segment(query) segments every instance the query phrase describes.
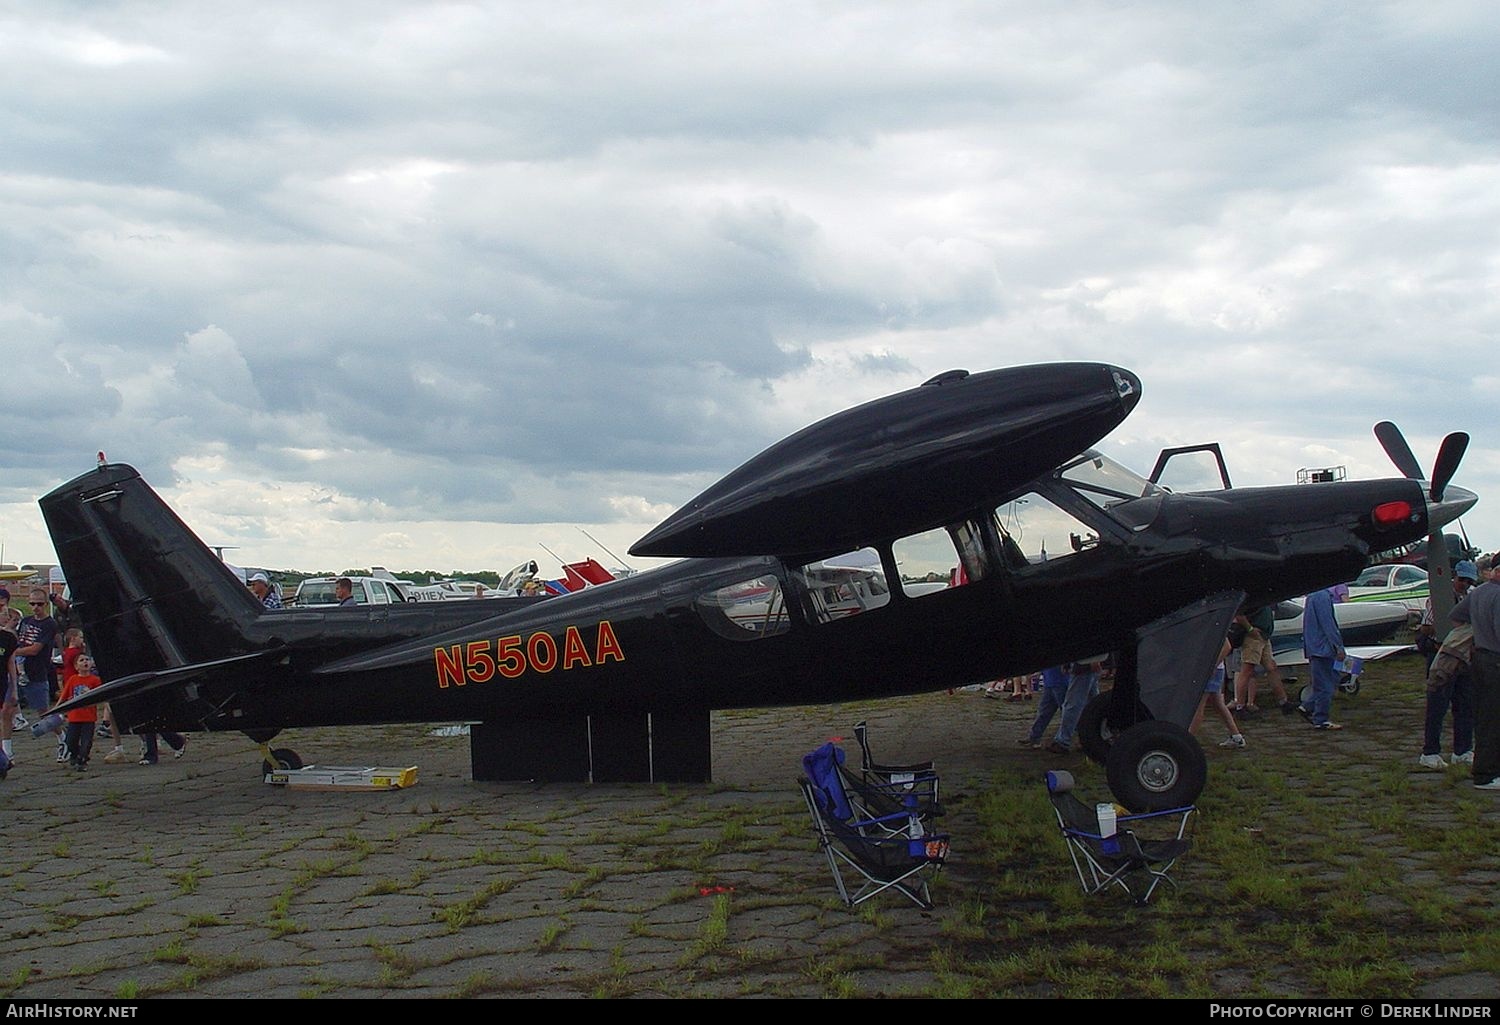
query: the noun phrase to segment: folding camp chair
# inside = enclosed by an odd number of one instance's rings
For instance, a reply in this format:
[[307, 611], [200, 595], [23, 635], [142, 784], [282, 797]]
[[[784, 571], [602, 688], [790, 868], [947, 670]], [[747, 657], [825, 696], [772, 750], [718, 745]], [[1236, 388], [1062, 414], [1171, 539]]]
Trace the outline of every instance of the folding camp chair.
[[939, 777], [932, 760], [904, 764], [880, 763], [873, 758], [869, 744], [867, 722], [861, 721], [854, 726], [854, 732], [861, 749], [861, 764], [860, 779], [863, 784], [893, 793], [916, 794], [924, 807], [924, 817], [935, 817], [942, 814], [939, 796]]
[[864, 778], [882, 782], [889, 782], [891, 776], [928, 775], [936, 775], [933, 761], [905, 764], [879, 763], [873, 758], [869, 744], [867, 722], [863, 720], [854, 725], [854, 732], [861, 749], [861, 773]]
[[[925, 910], [933, 909], [928, 883], [945, 862], [949, 847], [948, 835], [929, 833], [921, 819], [905, 810], [882, 816], [863, 816], [844, 788], [845, 778], [839, 771], [844, 752], [830, 743], [804, 758], [804, 767], [819, 773], [816, 779], [803, 775], [798, 781], [841, 899], [850, 908], [886, 890], [896, 890]], [[844, 871], [855, 873], [864, 880], [851, 895]]]
[[[937, 801], [937, 775], [930, 773], [897, 773], [891, 780], [883, 781], [877, 776], [866, 777], [855, 774], [846, 767], [844, 750], [832, 743], [826, 743], [803, 758], [803, 773], [816, 784], [828, 788], [836, 776], [842, 799], [851, 806], [853, 815], [870, 822], [889, 824], [884, 832], [914, 834], [925, 829], [925, 825], [942, 813]], [[903, 824], [901, 817], [911, 821]]]
[[[1081, 885], [1086, 893], [1095, 894], [1116, 885], [1132, 895], [1137, 905], [1145, 905], [1162, 882], [1178, 887], [1169, 874], [1178, 859], [1190, 849], [1191, 843], [1186, 837], [1189, 818], [1197, 809], [1193, 805], [1143, 814], [1118, 815], [1112, 828], [1106, 820], [1102, 829], [1098, 808], [1085, 804], [1072, 791], [1074, 780], [1069, 772], [1056, 770], [1045, 773], [1048, 793]], [[1155, 820], [1165, 835], [1175, 822], [1175, 835], [1144, 839], [1135, 830]]]

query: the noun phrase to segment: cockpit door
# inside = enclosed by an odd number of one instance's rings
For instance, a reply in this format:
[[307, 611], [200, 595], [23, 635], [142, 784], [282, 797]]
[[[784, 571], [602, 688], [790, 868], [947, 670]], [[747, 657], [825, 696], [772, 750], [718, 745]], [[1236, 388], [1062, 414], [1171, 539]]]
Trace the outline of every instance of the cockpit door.
[[[1162, 449], [1160, 453], [1149, 479], [1154, 484], [1160, 484], [1168, 462], [1174, 458], [1189, 454], [1202, 452], [1211, 454], [1216, 464], [1223, 490], [1230, 490], [1232, 486], [1225, 462], [1218, 442], [1197, 445]], [[1184, 491], [1211, 490], [1192, 486], [1175, 489]], [[1198, 471], [1197, 476], [1202, 477], [1207, 475]]]

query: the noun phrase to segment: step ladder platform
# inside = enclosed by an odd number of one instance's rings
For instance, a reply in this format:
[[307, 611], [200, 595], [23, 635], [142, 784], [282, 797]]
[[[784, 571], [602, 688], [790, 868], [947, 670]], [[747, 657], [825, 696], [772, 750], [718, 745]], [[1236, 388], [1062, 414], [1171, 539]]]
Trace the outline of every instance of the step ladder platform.
[[402, 767], [388, 767], [328, 766], [311, 765], [298, 769], [277, 769], [265, 774], [264, 782], [294, 790], [346, 790], [373, 791], [399, 789], [414, 785], [417, 781], [418, 768], [414, 766]]

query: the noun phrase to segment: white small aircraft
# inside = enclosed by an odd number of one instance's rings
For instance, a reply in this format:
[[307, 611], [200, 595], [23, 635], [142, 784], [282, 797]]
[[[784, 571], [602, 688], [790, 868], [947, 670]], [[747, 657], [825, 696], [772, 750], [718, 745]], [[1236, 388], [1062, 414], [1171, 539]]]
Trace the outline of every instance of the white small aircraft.
[[[1413, 643], [1378, 643], [1392, 636], [1408, 624], [1408, 610], [1401, 602], [1341, 602], [1334, 605], [1335, 620], [1345, 643], [1346, 661], [1339, 665], [1340, 689], [1347, 693], [1357, 693], [1360, 687], [1359, 678], [1366, 663], [1413, 650]], [[1273, 655], [1278, 666], [1287, 667], [1309, 664], [1303, 646], [1303, 599], [1288, 599], [1277, 604], [1275, 631], [1272, 637]], [[1303, 700], [1310, 698], [1309, 688], [1304, 688]]]

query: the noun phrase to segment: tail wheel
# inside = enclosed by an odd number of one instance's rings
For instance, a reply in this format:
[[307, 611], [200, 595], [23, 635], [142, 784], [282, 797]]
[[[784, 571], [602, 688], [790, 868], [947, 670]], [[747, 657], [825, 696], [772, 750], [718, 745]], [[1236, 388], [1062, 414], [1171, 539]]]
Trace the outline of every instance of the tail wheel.
[[270, 751], [275, 764], [270, 761], [263, 760], [262, 771], [263, 776], [277, 770], [294, 770], [301, 769], [304, 764], [301, 758], [294, 750], [285, 748], [277, 748]]
[[1195, 802], [1206, 783], [1207, 769], [1206, 758], [1196, 739], [1182, 727], [1166, 721], [1152, 721], [1136, 724], [1114, 739], [1105, 763], [1106, 773], [1111, 792], [1121, 804], [1135, 812], [1155, 811], [1186, 806]]

